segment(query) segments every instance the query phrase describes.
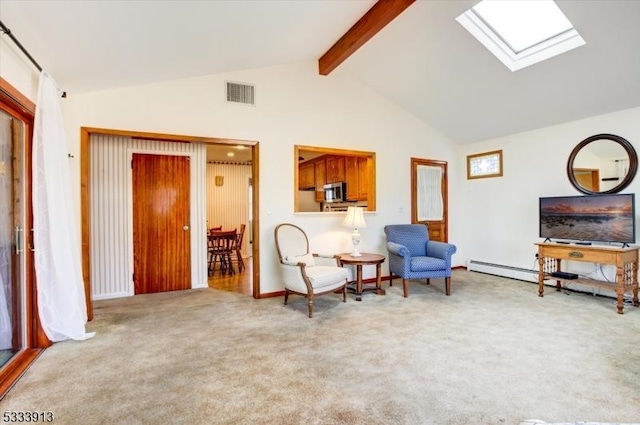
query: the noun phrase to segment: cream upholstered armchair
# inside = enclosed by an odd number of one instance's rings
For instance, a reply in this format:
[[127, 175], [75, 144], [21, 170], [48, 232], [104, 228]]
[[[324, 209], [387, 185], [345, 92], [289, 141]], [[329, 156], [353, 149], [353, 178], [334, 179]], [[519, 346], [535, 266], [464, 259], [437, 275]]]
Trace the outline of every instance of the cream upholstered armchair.
[[308, 300], [308, 314], [311, 319], [313, 315], [313, 304], [314, 296], [334, 292], [342, 292], [343, 302], [346, 302], [346, 287], [349, 276], [348, 270], [339, 266], [338, 256], [320, 256], [309, 252], [309, 242], [306, 234], [300, 227], [287, 223], [282, 223], [275, 228], [275, 241], [285, 286], [284, 304], [287, 305], [289, 293], [295, 293], [305, 296]]
[[425, 224], [398, 224], [385, 226], [384, 231], [387, 237], [387, 248], [389, 256], [390, 284], [392, 285], [394, 275], [401, 277], [403, 281], [403, 296], [408, 297], [408, 280], [413, 279], [426, 279], [428, 284], [431, 278], [437, 278], [441, 277], [445, 279], [445, 294], [450, 296], [451, 284], [451, 258], [457, 249], [455, 245], [442, 242], [429, 240], [428, 230]]

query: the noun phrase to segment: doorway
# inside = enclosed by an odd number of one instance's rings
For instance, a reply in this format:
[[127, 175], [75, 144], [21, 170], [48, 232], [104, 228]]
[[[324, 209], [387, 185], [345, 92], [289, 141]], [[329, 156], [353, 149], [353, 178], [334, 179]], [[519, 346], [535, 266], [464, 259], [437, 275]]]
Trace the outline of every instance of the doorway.
[[[211, 144], [234, 145], [242, 145], [251, 151], [252, 158], [251, 171], [253, 189], [252, 215], [254, 219], [251, 231], [253, 267], [251, 268], [252, 294], [254, 298], [260, 298], [259, 265], [259, 222], [257, 213], [259, 206], [259, 142], [150, 133], [83, 127], [81, 131], [81, 198], [82, 232], [83, 273], [87, 297], [87, 308], [89, 319], [92, 319], [92, 267], [92, 246], [95, 242], [92, 238], [94, 223], [91, 223], [91, 208], [93, 208], [91, 186], [94, 173], [104, 171], [97, 169], [95, 155], [102, 155], [98, 150], [101, 143], [94, 144], [90, 139], [97, 136], [115, 139], [115, 145], [123, 145], [118, 140], [126, 138], [144, 143], [159, 144], [166, 146], [180, 146], [171, 150], [187, 149], [202, 152], [205, 146]], [[204, 206], [192, 210], [191, 214], [196, 220], [191, 223], [192, 255], [199, 260], [192, 259], [192, 275], [198, 274], [197, 287], [207, 287], [207, 246], [205, 210]], [[205, 159], [198, 156], [197, 163], [196, 158], [192, 158], [191, 169], [199, 168], [197, 172], [192, 171], [192, 183], [204, 188], [205, 180]], [[119, 279], [130, 283], [132, 278], [131, 271], [127, 277], [124, 273]], [[119, 255], [127, 253], [115, 243], [115, 254]], [[203, 199], [205, 194], [203, 189], [200, 193], [192, 192], [191, 197], [199, 196]], [[132, 293], [124, 293], [120, 296], [134, 295]], [[124, 258], [123, 262], [128, 264], [129, 258]], [[196, 230], [195, 226], [200, 226], [202, 229]], [[124, 235], [124, 243], [129, 236]], [[125, 146], [117, 148], [127, 150]], [[120, 178], [114, 174], [114, 179]]]
[[207, 146], [207, 224], [212, 233], [212, 246], [217, 240], [221, 232], [236, 232], [236, 242], [235, 251], [231, 256], [232, 261], [228, 265], [214, 260], [221, 258], [211, 251], [208, 273], [208, 284], [210, 288], [251, 295], [252, 291], [252, 259], [253, 197], [252, 152], [244, 146], [237, 146], [216, 144]]

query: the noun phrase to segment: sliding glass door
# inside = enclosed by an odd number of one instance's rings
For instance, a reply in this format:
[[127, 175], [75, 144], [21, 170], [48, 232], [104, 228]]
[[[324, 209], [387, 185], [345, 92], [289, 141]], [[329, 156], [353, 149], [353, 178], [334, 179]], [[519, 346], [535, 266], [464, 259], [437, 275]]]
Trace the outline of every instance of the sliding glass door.
[[24, 157], [25, 135], [25, 123], [14, 117], [5, 111], [0, 110], [0, 367], [10, 362], [15, 355], [25, 348], [26, 329], [25, 308], [25, 291], [26, 285], [25, 274], [25, 220], [26, 212], [24, 202], [26, 197]]
[[32, 226], [31, 191], [31, 145], [35, 106], [4, 80], [0, 76], [0, 400], [42, 351], [51, 344], [39, 324], [37, 306], [31, 231]]

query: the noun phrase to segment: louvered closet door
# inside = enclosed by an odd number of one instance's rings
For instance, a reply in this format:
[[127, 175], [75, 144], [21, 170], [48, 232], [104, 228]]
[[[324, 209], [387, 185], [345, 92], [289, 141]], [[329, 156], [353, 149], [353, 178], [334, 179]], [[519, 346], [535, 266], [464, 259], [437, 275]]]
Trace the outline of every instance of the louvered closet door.
[[190, 229], [190, 167], [189, 158], [184, 156], [171, 156], [147, 154], [133, 154], [132, 166], [133, 186], [133, 238], [134, 260], [134, 286], [135, 294], [170, 291], [191, 288]]

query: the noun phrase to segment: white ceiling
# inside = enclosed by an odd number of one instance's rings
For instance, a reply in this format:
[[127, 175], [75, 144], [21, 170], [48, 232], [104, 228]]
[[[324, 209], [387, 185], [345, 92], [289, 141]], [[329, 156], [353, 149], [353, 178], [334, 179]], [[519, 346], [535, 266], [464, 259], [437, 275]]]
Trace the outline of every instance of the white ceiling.
[[[640, 106], [640, 1], [619, 0], [557, 0], [558, 4], [585, 40], [585, 46], [520, 71], [511, 72], [486, 50], [454, 19], [477, 2], [464, 0], [436, 1], [418, 0], [333, 72], [348, 73], [459, 143], [470, 143], [633, 107]], [[28, 1], [0, 0], [0, 19], [69, 94], [288, 63], [316, 60], [374, 4], [374, 0], [194, 1]]]

